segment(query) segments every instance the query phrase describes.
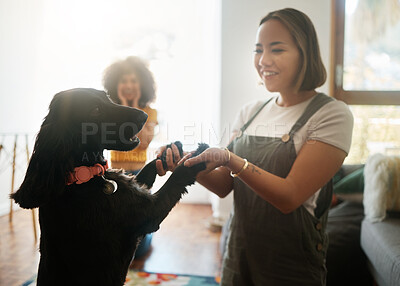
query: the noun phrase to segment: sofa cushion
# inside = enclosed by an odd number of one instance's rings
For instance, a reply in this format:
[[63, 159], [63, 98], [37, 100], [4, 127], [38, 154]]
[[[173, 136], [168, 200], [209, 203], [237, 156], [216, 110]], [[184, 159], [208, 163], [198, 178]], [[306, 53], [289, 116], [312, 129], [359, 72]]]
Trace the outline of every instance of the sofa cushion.
[[381, 286], [398, 286], [400, 279], [400, 219], [389, 217], [383, 221], [378, 223], [374, 223], [367, 220], [363, 220], [361, 227], [361, 245], [370, 262], [370, 268], [377, 283]]
[[364, 194], [364, 206], [366, 218], [371, 221], [381, 221], [385, 218], [387, 210], [396, 211], [400, 211], [400, 156], [388, 156], [380, 154], [374, 154], [369, 157], [365, 165], [364, 174], [365, 181]]
[[344, 201], [335, 207], [329, 210], [327, 227], [326, 231], [328, 235], [329, 241], [326, 260], [327, 274], [327, 286], [364, 285], [371, 285], [372, 279], [367, 267], [367, 259], [360, 245], [360, 235], [361, 223], [364, 217], [363, 204], [351, 201]]
[[334, 184], [333, 189], [334, 193], [339, 194], [359, 193], [363, 193], [364, 189], [364, 167], [361, 168], [356, 170], [351, 173], [340, 180], [336, 183]]

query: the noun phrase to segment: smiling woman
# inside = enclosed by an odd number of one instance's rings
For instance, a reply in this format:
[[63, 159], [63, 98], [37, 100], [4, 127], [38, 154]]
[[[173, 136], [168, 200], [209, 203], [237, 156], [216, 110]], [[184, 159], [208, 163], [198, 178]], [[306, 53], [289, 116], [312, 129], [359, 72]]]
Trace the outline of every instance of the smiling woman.
[[[326, 74], [319, 51], [319, 46], [314, 26], [307, 15], [291, 7], [271, 12], [261, 19], [256, 36], [255, 66], [267, 90], [278, 92], [277, 96], [257, 102], [251, 102], [243, 107], [237, 117], [228, 148], [210, 148], [197, 156], [189, 154], [182, 158], [175, 154], [176, 161], [183, 160], [185, 166], [189, 167], [201, 162], [206, 162], [206, 170], [197, 177], [198, 182], [220, 197], [224, 197], [232, 192], [234, 197], [234, 210], [230, 220], [227, 246], [224, 256], [221, 285], [326, 285], [326, 273], [325, 260], [328, 243], [325, 231], [328, 212], [332, 197], [332, 177], [339, 169], [349, 151], [353, 119], [348, 106], [316, 90], [325, 82]], [[174, 170], [175, 165], [170, 157], [167, 169]], [[159, 175], [166, 171], [159, 165]]]
[[144, 128], [140, 131], [138, 135], [140, 142], [137, 148], [129, 152], [123, 152], [111, 151], [111, 167], [117, 169], [121, 168], [132, 174], [137, 174], [144, 165], [147, 159], [147, 149], [154, 136], [154, 127], [158, 124], [157, 117], [157, 111], [150, 107], [150, 103], [156, 98], [154, 77], [143, 60], [137, 57], [131, 56], [122, 61], [118, 61], [110, 65], [105, 71], [103, 81], [105, 89], [115, 103], [143, 110], [149, 115], [148, 119]]

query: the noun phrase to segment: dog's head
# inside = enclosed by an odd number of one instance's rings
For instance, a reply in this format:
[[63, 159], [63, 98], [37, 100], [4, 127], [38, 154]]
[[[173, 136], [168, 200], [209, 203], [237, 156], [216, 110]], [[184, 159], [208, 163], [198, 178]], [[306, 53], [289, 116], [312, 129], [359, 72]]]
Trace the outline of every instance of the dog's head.
[[81, 88], [61, 92], [55, 95], [49, 107], [49, 113], [42, 124], [41, 131], [45, 128], [57, 133], [60, 138], [64, 136], [70, 136], [79, 139], [77, 143], [86, 150], [89, 148], [98, 150], [107, 149], [125, 151], [131, 150], [137, 146], [139, 142], [135, 135], [141, 130], [147, 119], [147, 114], [140, 110], [115, 104], [108, 97], [105, 92], [93, 89]]
[[136, 147], [140, 143], [136, 135], [141, 130], [147, 119], [147, 114], [140, 110], [116, 104], [109, 99], [105, 92], [93, 89], [79, 88], [61, 92], [55, 95], [49, 106], [49, 113], [45, 118], [36, 139], [33, 152], [25, 178], [20, 188], [12, 197], [21, 207], [28, 208], [38, 207], [46, 203], [53, 197], [60, 195], [65, 189], [66, 175], [78, 165], [89, 165], [104, 160], [101, 153], [105, 149], [127, 151]]

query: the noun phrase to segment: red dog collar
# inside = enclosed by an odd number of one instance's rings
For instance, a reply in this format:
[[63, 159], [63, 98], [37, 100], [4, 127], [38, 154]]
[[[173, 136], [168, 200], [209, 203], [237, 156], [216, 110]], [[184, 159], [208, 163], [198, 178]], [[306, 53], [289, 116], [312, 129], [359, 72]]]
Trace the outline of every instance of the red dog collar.
[[81, 184], [87, 182], [95, 176], [100, 176], [104, 175], [106, 170], [108, 169], [108, 163], [106, 160], [106, 165], [102, 165], [98, 163], [93, 166], [87, 167], [89, 166], [83, 166], [75, 167], [73, 171], [69, 172], [68, 176], [67, 185], [70, 185], [76, 182], [76, 184]]

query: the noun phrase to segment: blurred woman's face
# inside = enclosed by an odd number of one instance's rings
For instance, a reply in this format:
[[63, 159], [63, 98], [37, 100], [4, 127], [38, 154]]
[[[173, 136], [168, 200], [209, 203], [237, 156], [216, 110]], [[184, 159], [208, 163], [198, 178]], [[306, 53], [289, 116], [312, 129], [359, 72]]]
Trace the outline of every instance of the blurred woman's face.
[[140, 84], [139, 80], [136, 75], [137, 74], [131, 73], [130, 74], [126, 74], [122, 76], [118, 83], [117, 90], [119, 99], [120, 98], [124, 98], [127, 100], [131, 100], [140, 99], [141, 93], [140, 88]]

